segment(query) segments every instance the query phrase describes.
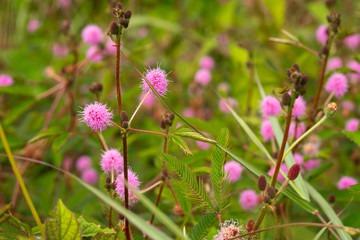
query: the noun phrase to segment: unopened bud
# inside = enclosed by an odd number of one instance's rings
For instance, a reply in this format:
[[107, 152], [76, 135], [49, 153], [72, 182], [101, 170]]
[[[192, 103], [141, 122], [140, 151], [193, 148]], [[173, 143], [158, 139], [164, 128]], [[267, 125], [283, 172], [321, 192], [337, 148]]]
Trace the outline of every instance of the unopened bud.
[[308, 80], [308, 78], [309, 78], [307, 74], [302, 74], [302, 76], [300, 80], [301, 85], [303, 85], [303, 86], [307, 84]]
[[296, 63], [295, 62], [292, 66], [292, 68], [296, 70], [298, 72], [300, 72], [300, 69], [298, 64]]
[[93, 83], [89, 88], [90, 91], [94, 93], [97, 92], [101, 92], [103, 89], [103, 85], [100, 83]]
[[258, 187], [260, 191], [264, 191], [266, 189], [267, 183], [266, 179], [264, 175], [261, 175], [258, 179]]
[[294, 180], [298, 177], [300, 170], [300, 166], [299, 164], [295, 164], [289, 169], [288, 174], [289, 181], [290, 180]]
[[119, 22], [123, 27], [124, 25], [124, 28], [127, 28], [128, 26], [128, 22], [125, 18], [121, 18], [120, 17]]
[[128, 121], [128, 116], [127, 112], [123, 111], [121, 111], [120, 115], [121, 121]]
[[126, 10], [124, 15], [125, 19], [130, 19], [132, 14], [131, 10], [127, 9], [129, 10]]
[[276, 191], [274, 187], [270, 186], [269, 186], [267, 191], [268, 193], [268, 195], [271, 199], [275, 197], [276, 193]]
[[109, 30], [110, 28], [110, 33], [114, 35], [117, 35], [119, 31], [119, 27], [116, 22], [112, 22], [110, 25]]
[[289, 106], [291, 101], [291, 97], [289, 93], [285, 92], [282, 96], [282, 100], [281, 102], [283, 106]]
[[106, 179], [106, 183], [111, 183], [111, 178], [108, 176]]
[[334, 102], [329, 103], [324, 109], [324, 111], [325, 115], [329, 118], [332, 118], [335, 114], [337, 110], [337, 104]]
[[335, 200], [335, 195], [334, 194], [330, 194], [328, 198], [328, 202], [330, 203], [334, 203], [336, 199]]
[[172, 113], [169, 115], [169, 119], [172, 121], [173, 121], [175, 117], [174, 113]]
[[116, 6], [118, 9], [123, 9], [123, 6], [121, 2], [118, 2]]
[[123, 128], [127, 129], [129, 125], [128, 126], [128, 121], [123, 121], [122, 126]]
[[270, 203], [271, 201], [270, 197], [268, 196], [264, 196], [264, 199], [263, 199], [265, 203]]
[[176, 204], [173, 209], [174, 214], [178, 216], [184, 216], [184, 213], [180, 205], [178, 204]]
[[162, 119], [160, 125], [161, 129], [166, 129], [166, 123], [164, 119]]
[[249, 220], [247, 224], [246, 225], [246, 229], [249, 233], [250, 232], [254, 229], [255, 225], [256, 224], [254, 220]]

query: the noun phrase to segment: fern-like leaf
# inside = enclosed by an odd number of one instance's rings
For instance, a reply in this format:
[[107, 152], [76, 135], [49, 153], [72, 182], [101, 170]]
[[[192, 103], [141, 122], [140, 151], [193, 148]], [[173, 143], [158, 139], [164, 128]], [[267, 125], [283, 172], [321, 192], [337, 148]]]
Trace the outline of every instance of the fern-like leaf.
[[205, 238], [209, 232], [211, 228], [215, 223], [217, 219], [217, 215], [214, 213], [207, 213], [207, 214], [203, 216], [199, 222], [193, 227], [191, 231], [190, 238], [193, 240], [201, 240]]
[[174, 157], [168, 154], [162, 154], [161, 159], [166, 162], [167, 162], [167, 166], [171, 168], [170, 172], [173, 170], [176, 174], [176, 178], [183, 183], [182, 188], [183, 194], [192, 202], [196, 205], [211, 211], [216, 212], [216, 210], [213, 205], [210, 199], [206, 193], [204, 188], [203, 183], [200, 179], [198, 180], [195, 173], [193, 173], [187, 164], [185, 164]]
[[[226, 157], [226, 155], [219, 147], [215, 146], [213, 149], [212, 163], [210, 171], [211, 180], [214, 190], [214, 195], [217, 202], [219, 208], [222, 209], [228, 204], [226, 200], [229, 192], [229, 184], [225, 177], [224, 166], [223, 168]], [[217, 140], [218, 144], [224, 147], [224, 148], [228, 148], [229, 142], [229, 129], [221, 129]]]

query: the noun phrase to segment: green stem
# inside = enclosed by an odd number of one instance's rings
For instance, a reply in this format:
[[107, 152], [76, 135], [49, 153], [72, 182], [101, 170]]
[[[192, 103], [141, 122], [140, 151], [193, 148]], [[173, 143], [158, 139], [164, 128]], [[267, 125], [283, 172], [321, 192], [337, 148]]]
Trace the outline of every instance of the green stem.
[[7, 141], [5, 134], [1, 125], [0, 123], [0, 136], [4, 147], [9, 159], [11, 165], [17, 180], [23, 193], [25, 199], [27, 203], [34, 218], [34, 219], [38, 226], [40, 231], [43, 238], [46, 239], [46, 235], [40, 219], [35, 208], [29, 195], [21, 175], [18, 169], [10, 148]]

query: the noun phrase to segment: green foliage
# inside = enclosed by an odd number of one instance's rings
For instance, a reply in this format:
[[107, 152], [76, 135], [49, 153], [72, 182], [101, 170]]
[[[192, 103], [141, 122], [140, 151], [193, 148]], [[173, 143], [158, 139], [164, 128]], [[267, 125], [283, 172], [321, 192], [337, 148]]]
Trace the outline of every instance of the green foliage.
[[1, 216], [0, 221], [0, 239], [12, 240], [16, 240], [20, 237], [27, 238], [32, 238], [33, 234], [31, 229], [27, 224], [20, 222], [20, 220], [14, 217], [7, 214], [5, 214]]
[[188, 146], [184, 140], [177, 136], [172, 135], [168, 137], [187, 155], [193, 155], [191, 151]]
[[111, 229], [107, 228], [101, 228], [100, 226], [93, 223], [90, 223], [85, 220], [81, 215], [77, 220], [80, 225], [81, 230], [82, 234], [82, 237], [92, 237], [98, 234], [99, 233], [115, 234], [115, 231]]
[[190, 234], [189, 235], [192, 240], [198, 240], [203, 239], [206, 237], [210, 230], [214, 225], [217, 220], [217, 215], [214, 213], [208, 213], [204, 215], [200, 220], [192, 229]]
[[188, 165], [183, 163], [179, 160], [172, 156], [168, 154], [162, 154], [161, 159], [165, 161], [171, 172], [173, 171], [175, 172], [174, 177], [183, 183], [182, 192], [189, 200], [198, 206], [216, 212], [216, 211], [210, 199], [205, 191], [202, 180], [196, 178], [196, 174], [192, 172]]
[[81, 230], [80, 225], [72, 212], [68, 210], [60, 199], [59, 200], [54, 212], [54, 217], [46, 221], [46, 235], [47, 239], [51, 240], [74, 239], [81, 239]]
[[194, 132], [187, 128], [178, 128], [172, 133], [178, 136], [190, 138], [195, 140], [209, 143], [216, 144], [217, 142], [211, 139], [207, 138], [196, 132]]
[[354, 184], [356, 185], [351, 185], [349, 189], [348, 189], [350, 192], [359, 194], [360, 192], [360, 184]]
[[360, 132], [358, 131], [353, 132], [347, 131], [343, 131], [343, 132], [348, 138], [359, 146], [360, 146]]
[[47, 138], [52, 136], [56, 136], [61, 134], [65, 131], [57, 127], [52, 127], [47, 129], [43, 131], [42, 131], [31, 139], [30, 138], [29, 143], [33, 143], [42, 139]]
[[[223, 208], [226, 204], [228, 199], [228, 195], [230, 190], [229, 186], [230, 186], [229, 182], [225, 179], [224, 165], [226, 158], [226, 153], [222, 151], [219, 147], [215, 146], [213, 149], [212, 163], [210, 171], [211, 180], [214, 191], [214, 195], [220, 210], [223, 210]], [[218, 144], [225, 148], [229, 147], [229, 129], [221, 129], [217, 140]]]

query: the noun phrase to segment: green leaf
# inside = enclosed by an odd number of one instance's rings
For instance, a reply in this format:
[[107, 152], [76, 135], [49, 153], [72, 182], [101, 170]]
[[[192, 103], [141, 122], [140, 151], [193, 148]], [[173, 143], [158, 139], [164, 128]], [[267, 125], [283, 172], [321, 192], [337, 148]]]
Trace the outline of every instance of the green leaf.
[[192, 172], [190, 168], [185, 164], [174, 157], [168, 154], [162, 154], [161, 159], [166, 162], [168, 167], [170, 167], [170, 172], [174, 171], [177, 179], [183, 183], [182, 189], [184, 195], [186, 195], [189, 200], [193, 202], [200, 207], [211, 210], [217, 212], [212, 204], [210, 199], [206, 193], [203, 184], [201, 180], [196, 178], [196, 174]]
[[214, 144], [218, 143], [214, 140], [207, 138], [204, 137], [200, 134], [196, 132], [194, 132], [187, 128], [178, 128], [172, 133], [178, 136], [190, 138], [196, 140], [213, 144]]
[[14, 121], [20, 118], [18, 117], [25, 112], [31, 107], [32, 107], [35, 102], [35, 100], [27, 100], [29, 101], [25, 101], [16, 106], [4, 119], [4, 125], [8, 125], [10, 124]]
[[191, 151], [188, 146], [184, 140], [177, 136], [171, 135], [170, 138], [176, 145], [178, 145], [183, 152], [188, 155], [193, 155]]
[[64, 130], [60, 129], [57, 127], [51, 127], [46, 130], [42, 131], [34, 137], [28, 141], [30, 142], [28, 143], [32, 143], [42, 139], [45, 138], [52, 136], [60, 135], [60, 134], [64, 133]]
[[182, 194], [182, 186], [178, 184], [183, 184], [179, 181], [173, 180], [171, 182], [171, 186], [172, 186], [175, 192], [175, 194], [180, 205], [185, 215], [189, 216], [191, 212], [191, 204], [187, 198]]
[[73, 213], [67, 209], [61, 200], [59, 199], [57, 205], [55, 209], [55, 213], [54, 218], [50, 219], [46, 221], [46, 235], [47, 239], [51, 240], [74, 239], [81, 239], [81, 231], [80, 226], [75, 217]]
[[94, 236], [99, 233], [104, 233], [115, 234], [115, 231], [111, 229], [107, 228], [102, 229], [100, 226], [93, 223], [90, 223], [85, 220], [81, 215], [77, 220], [79, 222], [82, 234], [82, 237], [90, 237]]
[[317, 177], [321, 175], [328, 170], [335, 164], [332, 163], [326, 163], [324, 164], [312, 171], [311, 171], [307, 177], [307, 180], [310, 181], [311, 181]]
[[91, 239], [94, 240], [114, 240], [115, 238], [114, 239], [114, 234], [110, 234], [101, 232], [97, 234]]
[[18, 219], [14, 217], [7, 214], [4, 214], [0, 219], [0, 239], [12, 240], [16, 240], [19, 239], [19, 236], [27, 238], [29, 238], [33, 237], [33, 234], [30, 227], [26, 224], [23, 223]]
[[55, 153], [56, 152], [66, 143], [68, 139], [71, 135], [71, 133], [65, 133], [59, 136], [53, 141], [52, 145], [52, 149]]
[[[225, 203], [229, 192], [229, 184], [225, 177], [224, 166], [223, 168], [226, 158], [226, 154], [219, 147], [215, 146], [213, 149], [212, 165], [211, 166], [210, 173], [212, 185], [214, 189], [214, 195], [217, 202], [219, 208], [222, 210], [223, 203]], [[219, 145], [223, 146], [225, 148], [229, 147], [229, 129], [221, 129], [220, 133], [217, 140]]]
[[286, 1], [284, 0], [277, 0], [275, 5], [272, 0], [264, 0], [264, 2], [268, 8], [273, 18], [275, 25], [278, 29], [282, 28], [284, 20], [286, 7]]
[[360, 131], [350, 132], [351, 131], [346, 131], [344, 130], [343, 132], [348, 138], [359, 146], [360, 146]]
[[356, 185], [351, 185], [349, 189], [348, 190], [348, 191], [358, 193], [360, 193], [360, 184], [354, 184]]
[[204, 239], [207, 235], [217, 220], [217, 215], [214, 213], [206, 213], [201, 219], [192, 229], [191, 232], [191, 234], [189, 235], [192, 240], [197, 240]]
[[[334, 225], [344, 226], [342, 222], [338, 216], [329, 204], [314, 187], [312, 187], [310, 183], [305, 182], [309, 192], [312, 197], [319, 205], [327, 216], [332, 221]], [[340, 229], [335, 229], [342, 240], [350, 240], [352, 239], [350, 235], [344, 230]]]
[[199, 166], [201, 167], [197, 167], [192, 170], [194, 174], [195, 172], [197, 176], [207, 174], [211, 173], [210, 172], [210, 168], [205, 166]]

